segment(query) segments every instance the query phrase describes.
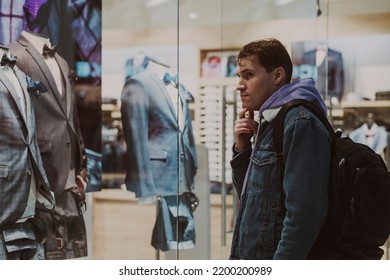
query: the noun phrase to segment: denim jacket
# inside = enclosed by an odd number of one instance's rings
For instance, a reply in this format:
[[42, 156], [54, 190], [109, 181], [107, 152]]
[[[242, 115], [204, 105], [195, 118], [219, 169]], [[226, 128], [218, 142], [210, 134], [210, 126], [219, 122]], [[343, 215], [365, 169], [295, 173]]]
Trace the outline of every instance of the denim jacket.
[[233, 236], [230, 259], [306, 259], [310, 250], [316, 239], [327, 214], [327, 193], [330, 158], [331, 139], [327, 130], [316, 116], [303, 106], [290, 109], [285, 118], [284, 131], [283, 154], [277, 154], [273, 146], [273, 124], [272, 120], [267, 127], [262, 124], [253, 148], [234, 155], [231, 164], [233, 171], [233, 179], [234, 185], [241, 199]]

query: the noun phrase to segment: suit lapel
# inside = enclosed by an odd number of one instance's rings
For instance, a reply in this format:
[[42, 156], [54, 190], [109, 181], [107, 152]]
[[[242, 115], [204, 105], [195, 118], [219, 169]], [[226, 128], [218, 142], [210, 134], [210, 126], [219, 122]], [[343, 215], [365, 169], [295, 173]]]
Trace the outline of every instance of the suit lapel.
[[56, 60], [59, 66], [61, 75], [61, 79], [63, 82], [63, 93], [65, 94], [66, 100], [66, 113], [68, 118], [70, 117], [71, 105], [72, 96], [70, 85], [68, 81], [70, 79], [65, 75], [69, 72], [69, 68], [65, 60], [61, 58], [57, 53], [54, 57]]
[[[29, 131], [32, 131], [33, 127], [32, 120], [32, 107], [31, 100], [29, 94], [27, 90], [27, 83], [25, 74], [21, 72], [21, 70], [16, 67], [14, 68], [14, 72], [19, 81], [20, 84], [23, 91], [24, 96], [26, 103], [26, 123]], [[31, 135], [31, 133], [28, 134]]]
[[66, 111], [63, 103], [61, 99], [61, 96], [56, 85], [54, 78], [42, 55], [38, 51], [31, 43], [22, 36], [19, 40], [19, 41], [22, 45], [26, 46], [26, 50], [37, 64], [41, 70], [47, 81], [46, 81], [45, 85], [47, 85], [51, 90], [57, 102], [64, 113], [66, 115]]
[[0, 80], [4, 85], [7, 89], [9, 93], [12, 97], [14, 100], [20, 115], [21, 115], [21, 118], [19, 119], [23, 120], [23, 124], [25, 128], [26, 126], [27, 128], [26, 121], [23, 116], [24, 116], [22, 109], [22, 107], [20, 103], [18, 94], [17, 93], [15, 88], [4, 72], [0, 70]]
[[187, 127], [187, 121], [188, 109], [187, 102], [184, 95], [184, 91], [181, 85], [179, 83], [177, 86], [179, 94], [179, 96], [182, 108], [182, 118], [184, 118], [184, 120], [182, 120], [183, 124], [183, 130], [184, 132], [186, 125]]
[[172, 116], [173, 117], [175, 122], [177, 121], [177, 114], [173, 106], [171, 98], [170, 99], [169, 94], [166, 87], [164, 83], [157, 75], [157, 74], [152, 71], [151, 70], [147, 76], [153, 80], [157, 87], [159, 92], [163, 92], [163, 94], [164, 98], [168, 105]]

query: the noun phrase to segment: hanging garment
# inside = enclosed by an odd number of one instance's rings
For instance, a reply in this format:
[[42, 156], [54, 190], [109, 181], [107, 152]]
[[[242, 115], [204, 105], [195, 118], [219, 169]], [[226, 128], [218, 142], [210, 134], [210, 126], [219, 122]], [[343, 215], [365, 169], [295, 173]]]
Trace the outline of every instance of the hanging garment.
[[379, 126], [375, 122], [369, 129], [366, 123], [351, 132], [349, 136], [353, 141], [364, 144], [368, 146], [373, 149], [376, 153], [380, 154], [384, 154], [384, 149], [387, 145], [388, 138], [388, 134], [386, 131], [385, 127]]
[[[344, 70], [342, 54], [339, 52], [329, 48], [327, 55], [327, 61], [324, 59], [320, 61], [317, 61], [319, 57], [318, 54], [319, 50], [311, 50], [304, 53], [303, 57], [302, 64], [306, 64], [313, 65], [317, 67], [318, 71], [317, 77], [313, 77], [316, 83], [316, 86], [324, 98], [327, 93], [331, 97], [335, 97], [341, 100], [343, 96], [344, 88]], [[327, 88], [326, 86], [326, 80], [327, 82]], [[328, 91], [326, 93], [326, 88]]]

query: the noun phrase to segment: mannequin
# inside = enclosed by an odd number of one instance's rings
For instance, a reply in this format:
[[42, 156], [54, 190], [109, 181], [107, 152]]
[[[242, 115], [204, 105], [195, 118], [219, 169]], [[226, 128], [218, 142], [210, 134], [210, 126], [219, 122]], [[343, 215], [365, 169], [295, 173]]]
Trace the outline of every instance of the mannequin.
[[[54, 208], [54, 198], [49, 187], [38, 148], [35, 126], [35, 116], [34, 111], [31, 107], [30, 90], [26, 75], [15, 65], [14, 58], [10, 53], [8, 48], [0, 46], [0, 56], [1, 60], [0, 73], [0, 117], [2, 121], [0, 125], [0, 163], [1, 198], [0, 215], [0, 260], [13, 259], [32, 259], [36, 260], [45, 258], [43, 246], [44, 237], [44, 229], [43, 222], [36, 214], [36, 205], [49, 210]], [[20, 172], [20, 170], [27, 170], [27, 172]]]
[[[127, 79], [121, 94], [121, 111], [123, 131], [126, 143], [128, 163], [125, 182], [127, 190], [134, 192], [140, 204], [153, 203], [158, 201], [158, 215], [155, 227], [153, 231], [152, 244], [156, 249], [168, 250], [180, 247], [186, 249], [194, 246], [194, 226], [192, 214], [188, 210], [188, 206], [183, 203], [177, 204], [178, 200], [177, 194], [192, 191], [197, 167], [196, 151], [190, 113], [185, 95], [187, 90], [168, 75], [169, 67], [160, 63], [151, 60], [145, 70]], [[170, 219], [170, 212], [173, 208], [178, 209], [181, 214], [180, 218], [186, 220], [187, 229], [183, 232], [183, 239], [177, 240], [170, 240], [176, 235], [172, 233], [178, 217]], [[173, 217], [179, 213], [172, 213]]]
[[[79, 124], [74, 91], [74, 76], [66, 61], [53, 50], [49, 50], [52, 46], [49, 39], [43, 35], [27, 31], [23, 31], [19, 39], [10, 45], [10, 49], [18, 58], [16, 65], [34, 79], [42, 81], [48, 87], [48, 93], [39, 99], [33, 99], [33, 104], [36, 114], [36, 122], [39, 147], [45, 169], [51, 188], [55, 195], [56, 203], [55, 211], [51, 213], [42, 212], [36, 213], [44, 219], [48, 229], [48, 234], [45, 249], [46, 259], [67, 259], [87, 256], [86, 230], [83, 215], [85, 208], [85, 191], [87, 179], [85, 150]], [[44, 45], [48, 47], [43, 50]]]
[[[197, 165], [194, 136], [192, 130], [191, 117], [182, 87], [172, 80], [164, 84], [164, 78], [170, 69], [165, 66], [150, 60], [146, 69], [128, 79], [122, 91], [121, 104], [123, 130], [126, 142], [129, 163], [126, 178], [127, 190], [135, 192], [140, 203], [154, 203], [157, 196], [170, 195], [177, 195], [177, 177], [179, 176], [179, 188], [180, 192], [191, 190]], [[165, 170], [164, 176], [157, 181], [155, 175]], [[180, 150], [184, 156], [178, 161], [177, 157]], [[177, 136], [178, 128], [180, 132], [179, 143]], [[178, 173], [177, 164], [179, 164], [179, 175]]]
[[350, 133], [349, 137], [354, 141], [360, 143], [364, 144], [368, 146], [373, 149], [377, 153], [383, 155], [384, 149], [387, 145], [387, 133], [384, 126], [378, 126], [374, 119], [373, 113], [368, 113], [365, 123]]

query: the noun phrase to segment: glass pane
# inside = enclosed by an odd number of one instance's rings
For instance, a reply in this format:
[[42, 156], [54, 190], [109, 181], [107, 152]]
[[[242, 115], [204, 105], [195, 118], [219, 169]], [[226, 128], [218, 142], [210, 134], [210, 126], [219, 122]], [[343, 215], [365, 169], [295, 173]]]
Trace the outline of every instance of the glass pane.
[[109, 247], [97, 247], [96, 258], [107, 256], [109, 250], [112, 257], [122, 259], [164, 259], [166, 251], [173, 253], [172, 258], [176, 258], [176, 251], [180, 246], [193, 247], [192, 239], [183, 241], [176, 236], [183, 236], [183, 229], [192, 224], [188, 208], [182, 211], [183, 198], [177, 196], [191, 188], [191, 181], [185, 175], [183, 165], [183, 147], [187, 148], [187, 139], [183, 140], [183, 135], [192, 129], [181, 119], [188, 111], [182, 106], [178, 83], [178, 3], [174, 1], [103, 1], [104, 38], [103, 67], [104, 78], [103, 87], [103, 176], [106, 190], [104, 199], [111, 195], [113, 200], [98, 204], [100, 213], [104, 211], [104, 206], [112, 206], [126, 216], [118, 215], [113, 212], [105, 212], [104, 215], [110, 216], [112, 225], [102, 223], [102, 240], [96, 240], [97, 244], [104, 242], [104, 238], [113, 227], [117, 227], [118, 239], [111, 239]]
[[[241, 46], [255, 40], [271, 37], [279, 39], [286, 47], [292, 58], [294, 66], [293, 78], [312, 78], [326, 102], [333, 125], [348, 132], [358, 127], [370, 112], [377, 116], [377, 122], [388, 127], [388, 104], [381, 102], [373, 106], [354, 102], [385, 97], [389, 87], [387, 77], [389, 61], [385, 50], [389, 47], [388, 1], [340, 0], [309, 1], [305, 0], [239, 0], [168, 0], [130, 1], [103, 1], [103, 74], [103, 140], [110, 144], [114, 138], [122, 133], [121, 106], [120, 98], [126, 78], [143, 69], [145, 55], [169, 67], [168, 72], [176, 78], [181, 87], [171, 90], [172, 109], [177, 118], [175, 124], [179, 128], [174, 141], [177, 150], [176, 158], [180, 161], [184, 127], [180, 127], [186, 119], [186, 109], [191, 119], [193, 139], [196, 145], [197, 168], [191, 190], [200, 202], [193, 214], [195, 233], [195, 248], [180, 247], [179, 242], [166, 251], [157, 251], [150, 243], [156, 218], [161, 212], [155, 203], [139, 204], [139, 199], [126, 189], [124, 182], [128, 167], [112, 168], [122, 160], [115, 160], [113, 164], [102, 165], [105, 169], [104, 179], [107, 195], [93, 200], [107, 203], [96, 203], [98, 213], [107, 216], [97, 223], [102, 228], [96, 242], [96, 256], [133, 259], [225, 259], [229, 258], [236, 213], [239, 203], [232, 183], [230, 161], [232, 156], [233, 130], [234, 121], [241, 108], [241, 102], [235, 88], [238, 80], [235, 76], [235, 58]], [[116, 217], [103, 209], [114, 209], [120, 213], [129, 213], [125, 223], [119, 218], [118, 229], [122, 231], [115, 244], [104, 244], [104, 238], [110, 230], [111, 223], [104, 224], [105, 219]], [[179, 180], [188, 169], [178, 164], [174, 177], [175, 196], [172, 206], [179, 222], [183, 213], [179, 210], [183, 191]], [[177, 238], [188, 220], [183, 223], [173, 223], [171, 228]], [[124, 162], [129, 162], [124, 149], [122, 153]], [[184, 89], [184, 100], [179, 89]], [[112, 148], [108, 145], [108, 155]]]

